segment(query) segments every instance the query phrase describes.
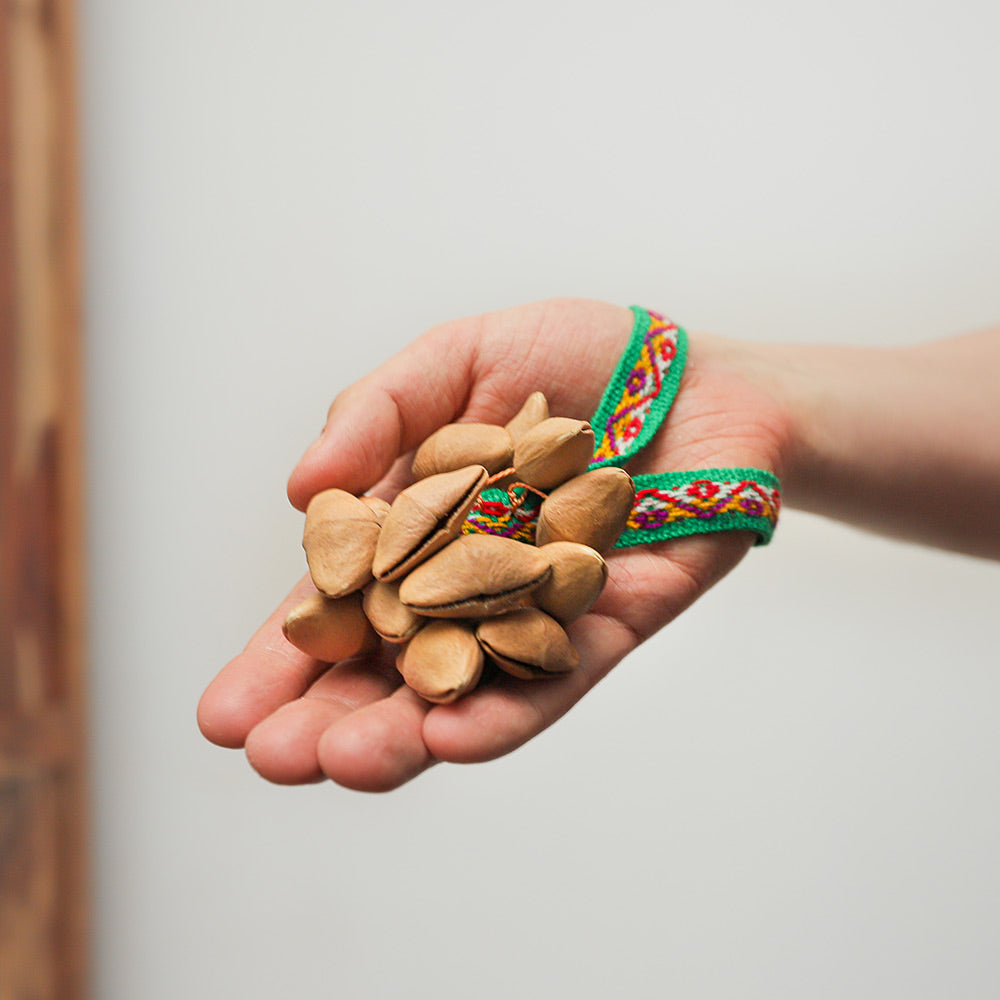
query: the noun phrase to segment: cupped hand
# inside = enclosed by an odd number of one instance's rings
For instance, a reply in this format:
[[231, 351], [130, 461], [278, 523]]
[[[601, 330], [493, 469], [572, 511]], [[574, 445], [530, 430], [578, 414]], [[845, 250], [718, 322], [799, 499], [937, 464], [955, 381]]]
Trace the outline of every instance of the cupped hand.
[[[197, 717], [204, 736], [223, 747], [243, 748], [256, 771], [273, 782], [296, 784], [329, 779], [356, 790], [381, 791], [398, 787], [438, 761], [466, 763], [490, 760], [518, 748], [562, 716], [625, 656], [690, 605], [741, 560], [754, 540], [748, 532], [735, 531], [677, 539], [610, 553], [608, 583], [594, 608], [567, 629], [581, 659], [578, 670], [541, 681], [524, 682], [500, 673], [454, 704], [433, 706], [403, 684], [394, 664], [399, 648], [385, 644], [377, 655], [332, 665], [309, 658], [285, 640], [280, 627], [289, 610], [314, 589], [307, 576], [203, 693]], [[290, 477], [289, 498], [301, 510], [317, 491], [334, 486], [359, 494], [365, 491], [390, 499], [408, 482], [409, 452], [440, 425], [458, 420], [505, 424], [533, 390], [544, 391], [553, 414], [587, 419], [596, 409], [605, 386], [629, 338], [634, 317], [628, 309], [597, 302], [560, 299], [437, 326], [334, 400], [322, 437], [309, 448]], [[695, 334], [677, 400], [655, 439], [627, 469], [634, 473], [750, 465], [780, 473], [788, 438], [786, 413], [759, 374], [752, 348], [713, 337]]]

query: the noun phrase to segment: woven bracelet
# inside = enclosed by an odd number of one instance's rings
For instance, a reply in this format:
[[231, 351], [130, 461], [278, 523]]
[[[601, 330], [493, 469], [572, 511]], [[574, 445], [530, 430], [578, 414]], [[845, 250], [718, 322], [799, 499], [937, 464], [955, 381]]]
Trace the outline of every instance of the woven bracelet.
[[[678, 537], [718, 531], [747, 530], [756, 533], [758, 546], [770, 542], [781, 505], [780, 483], [771, 472], [750, 468], [714, 468], [691, 471], [678, 471], [634, 476], [636, 494], [629, 520], [615, 547], [622, 548]], [[656, 313], [632, 306], [635, 319], [631, 336], [591, 422], [595, 435], [595, 449], [590, 469], [624, 465], [654, 438], [676, 397], [687, 356], [687, 335], [683, 329]], [[515, 485], [511, 490], [485, 489], [462, 530], [495, 534], [533, 543], [541, 497], [524, 487]]]

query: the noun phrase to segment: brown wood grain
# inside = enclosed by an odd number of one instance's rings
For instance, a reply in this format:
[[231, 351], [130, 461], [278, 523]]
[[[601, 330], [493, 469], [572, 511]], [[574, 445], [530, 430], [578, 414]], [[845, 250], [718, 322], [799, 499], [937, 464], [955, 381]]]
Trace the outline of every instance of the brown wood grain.
[[81, 393], [80, 256], [75, 85], [75, 22], [71, 0], [8, 0], [0, 5], [0, 1000], [80, 1000], [88, 995], [87, 809], [82, 410]]
[[[10, 67], [5, 55], [9, 47], [9, 26], [6, 14], [0, 20], [0, 110], [0, 567], [11, 567], [14, 553], [13, 516], [15, 485], [13, 466], [15, 424], [14, 403], [16, 353], [15, 348], [16, 303], [13, 260], [13, 230]], [[11, 665], [14, 661], [13, 609], [15, 574], [0, 568], [0, 705], [12, 704], [14, 696], [14, 675]]]

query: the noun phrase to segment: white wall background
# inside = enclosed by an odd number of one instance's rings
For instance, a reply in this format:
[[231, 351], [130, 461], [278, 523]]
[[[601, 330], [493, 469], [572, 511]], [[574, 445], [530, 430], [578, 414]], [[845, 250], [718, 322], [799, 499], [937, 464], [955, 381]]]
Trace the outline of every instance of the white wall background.
[[997, 620], [1000, 566], [877, 539], [791, 512], [774, 542], [620, 668], [564, 721], [510, 758], [486, 766], [440, 767], [384, 798], [323, 786], [278, 789], [255, 777], [241, 757], [202, 742], [193, 719], [198, 694], [302, 571], [299, 516], [284, 501], [284, 477], [319, 428], [332, 395], [435, 321], [557, 294], [660, 307], [689, 327], [749, 338], [897, 344], [1000, 321], [1000, 8], [993, 0], [649, 3], [289, 2], [83, 0], [82, 23], [89, 310], [93, 691], [98, 900], [98, 996], [103, 1000], [245, 997], [600, 997], [771, 998], [992, 996], [1000, 981], [1000, 844]]

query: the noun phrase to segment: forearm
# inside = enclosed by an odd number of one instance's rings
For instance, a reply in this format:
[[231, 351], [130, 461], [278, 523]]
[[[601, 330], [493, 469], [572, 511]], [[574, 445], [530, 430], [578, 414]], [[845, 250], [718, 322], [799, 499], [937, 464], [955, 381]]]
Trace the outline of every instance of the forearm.
[[753, 369], [781, 399], [789, 421], [783, 489], [787, 504], [884, 533], [981, 556], [1000, 558], [1000, 328], [989, 331], [901, 349], [770, 345], [762, 348]]

